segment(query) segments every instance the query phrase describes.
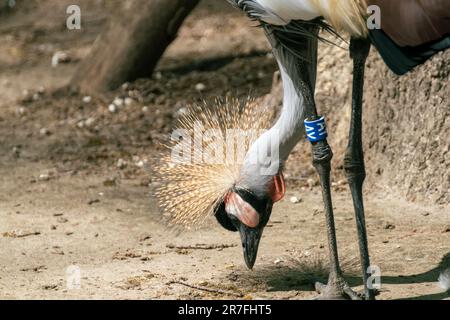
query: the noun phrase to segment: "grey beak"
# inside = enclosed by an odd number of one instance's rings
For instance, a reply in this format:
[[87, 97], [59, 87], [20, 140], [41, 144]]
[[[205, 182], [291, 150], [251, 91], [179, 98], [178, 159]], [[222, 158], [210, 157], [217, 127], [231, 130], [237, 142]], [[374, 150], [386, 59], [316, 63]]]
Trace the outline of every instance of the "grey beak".
[[257, 256], [259, 244], [262, 235], [263, 229], [258, 229], [250, 228], [242, 224], [241, 224], [239, 228], [243, 249], [245, 262], [248, 268], [252, 269], [255, 263]]

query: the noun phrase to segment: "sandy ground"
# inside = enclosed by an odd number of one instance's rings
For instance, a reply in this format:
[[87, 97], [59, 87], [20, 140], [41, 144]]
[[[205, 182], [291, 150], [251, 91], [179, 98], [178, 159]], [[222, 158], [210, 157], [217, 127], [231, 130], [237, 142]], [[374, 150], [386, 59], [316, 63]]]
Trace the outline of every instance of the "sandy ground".
[[[94, 97], [92, 104], [84, 105], [77, 93], [51, 92], [68, 82], [78, 60], [84, 57], [103, 24], [101, 1], [93, 1], [88, 16], [88, 29], [81, 33], [67, 35], [56, 15], [36, 23], [34, 10], [0, 22], [0, 109], [0, 299], [202, 299], [206, 298], [275, 299], [308, 299], [314, 297], [313, 282], [326, 279], [326, 242], [325, 225], [319, 188], [306, 181], [312, 178], [310, 168], [303, 164], [299, 170], [300, 182], [290, 181], [287, 199], [295, 195], [302, 200], [296, 205], [285, 199], [276, 206], [262, 240], [258, 261], [253, 271], [246, 270], [237, 234], [224, 231], [213, 221], [206, 227], [196, 231], [176, 231], [163, 224], [152, 193], [153, 189], [151, 167], [160, 151], [158, 144], [171, 130], [173, 111], [191, 101], [227, 93], [263, 95], [270, 90], [272, 73], [276, 68], [260, 30], [253, 28], [245, 18], [221, 5], [203, 4], [187, 22], [176, 42], [160, 65], [158, 77], [129, 85], [142, 93], [133, 105], [125, 107], [116, 114], [110, 114], [106, 107], [114, 95], [123, 95], [125, 89], [121, 89], [110, 97]], [[408, 202], [395, 194], [372, 190], [366, 191], [366, 212], [372, 263], [380, 267], [382, 274], [382, 288], [378, 299], [449, 299], [437, 284], [439, 272], [450, 265], [450, 206]], [[350, 195], [345, 184], [337, 182], [333, 191], [340, 255], [350, 285], [361, 288], [356, 231]], [[52, 54], [57, 50], [68, 50], [74, 62], [52, 69], [50, 65]], [[200, 94], [195, 89], [196, 83], [208, 83], [208, 89]], [[70, 286], [70, 281], [79, 270], [81, 283]], [[117, 167], [118, 159], [125, 159], [127, 166]], [[44, 10], [51, 0], [43, 1]], [[63, 9], [64, 1], [57, 1]], [[145, 166], [137, 165], [144, 159]]]

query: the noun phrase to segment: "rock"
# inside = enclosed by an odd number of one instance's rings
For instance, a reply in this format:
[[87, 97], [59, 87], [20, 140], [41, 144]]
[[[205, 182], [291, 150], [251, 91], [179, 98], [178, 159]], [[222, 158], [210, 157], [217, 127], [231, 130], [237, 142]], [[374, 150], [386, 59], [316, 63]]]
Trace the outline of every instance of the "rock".
[[17, 108], [17, 114], [22, 115], [24, 115], [26, 112], [26, 108], [22, 106], [22, 107]]
[[205, 90], [206, 89], [206, 85], [202, 83], [198, 83], [197, 85], [196, 83], [195, 89], [196, 91], [200, 91], [200, 92]]
[[114, 105], [118, 107], [122, 107], [124, 104], [124, 99], [117, 97], [116, 97], [113, 102]]
[[51, 131], [46, 128], [41, 128], [40, 131], [40, 135], [43, 136], [47, 136], [51, 135]]
[[87, 127], [91, 127], [95, 122], [95, 118], [89, 117], [91, 118], [86, 119], [86, 121], [84, 122]]
[[108, 111], [111, 113], [116, 113], [117, 111], [117, 106], [114, 104], [110, 104], [108, 108]]
[[294, 196], [290, 198], [290, 202], [294, 204], [297, 204], [303, 201], [297, 197]]
[[117, 163], [117, 167], [120, 169], [123, 169], [127, 167], [127, 162], [125, 160], [121, 159], [119, 159]]
[[149, 111], [149, 107], [148, 106], [144, 106], [142, 109], [142, 112], [147, 113]]
[[126, 106], [130, 106], [134, 103], [134, 99], [128, 97], [124, 99], [124, 103]]
[[83, 97], [82, 101], [84, 102], [82, 103], [88, 104], [92, 102], [92, 97], [90, 96], [85, 96], [86, 97]]
[[66, 63], [68, 63], [72, 60], [67, 52], [59, 51], [55, 53], [52, 58], [52, 62], [51, 63], [54, 68], [61, 64]]
[[137, 162], [136, 165], [137, 167], [142, 168], [145, 166], [145, 162], [141, 160]]
[[50, 175], [46, 173], [43, 173], [39, 175], [39, 180], [42, 181], [49, 181], [50, 179]]

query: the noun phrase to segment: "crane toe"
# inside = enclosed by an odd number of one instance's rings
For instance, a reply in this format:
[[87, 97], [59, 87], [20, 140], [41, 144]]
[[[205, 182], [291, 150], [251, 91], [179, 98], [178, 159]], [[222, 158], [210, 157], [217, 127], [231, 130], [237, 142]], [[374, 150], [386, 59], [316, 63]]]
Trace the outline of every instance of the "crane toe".
[[326, 285], [322, 283], [318, 282], [315, 285], [315, 289], [320, 295], [313, 300], [362, 300], [362, 298], [359, 294], [352, 290], [348, 284], [342, 278], [338, 281], [334, 281]]

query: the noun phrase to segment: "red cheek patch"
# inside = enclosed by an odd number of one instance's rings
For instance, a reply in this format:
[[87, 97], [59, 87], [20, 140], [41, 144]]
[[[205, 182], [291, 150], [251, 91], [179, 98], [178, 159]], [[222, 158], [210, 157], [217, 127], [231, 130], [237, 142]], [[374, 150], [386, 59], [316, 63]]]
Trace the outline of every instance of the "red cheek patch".
[[275, 203], [281, 200], [284, 196], [286, 192], [286, 189], [284, 177], [282, 173], [281, 173], [273, 177], [273, 184], [270, 185], [269, 190], [269, 195], [274, 203]]
[[234, 216], [240, 220], [240, 222], [251, 228], [256, 228], [259, 224], [259, 215], [253, 207], [245, 201], [237, 194], [233, 192], [233, 193], [228, 194], [225, 200], [225, 208], [228, 213]]

